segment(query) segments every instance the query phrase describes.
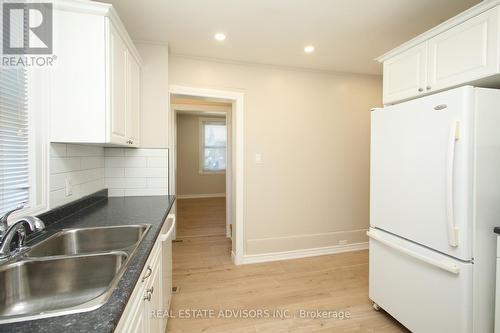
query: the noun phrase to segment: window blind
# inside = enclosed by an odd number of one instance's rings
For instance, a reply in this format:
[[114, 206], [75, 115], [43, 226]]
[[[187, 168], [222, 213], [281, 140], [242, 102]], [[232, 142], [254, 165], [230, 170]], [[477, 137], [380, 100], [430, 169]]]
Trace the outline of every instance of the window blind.
[[203, 122], [203, 170], [208, 172], [213, 171], [224, 171], [226, 168], [226, 146], [227, 142], [226, 133], [226, 127], [225, 123], [209, 121]]
[[27, 74], [25, 68], [20, 68], [0, 67], [0, 214], [16, 207], [22, 203], [28, 202], [30, 190], [29, 185], [29, 146], [27, 84]]

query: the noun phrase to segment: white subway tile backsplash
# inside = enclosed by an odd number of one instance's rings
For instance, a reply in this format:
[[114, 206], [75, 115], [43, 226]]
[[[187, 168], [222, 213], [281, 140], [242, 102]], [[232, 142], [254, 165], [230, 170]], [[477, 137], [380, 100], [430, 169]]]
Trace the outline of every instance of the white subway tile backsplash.
[[57, 143], [52, 143], [50, 149], [50, 157], [66, 157], [67, 152], [66, 145], [67, 144]]
[[150, 188], [167, 188], [168, 186], [168, 178], [148, 178], [147, 181], [147, 187]]
[[146, 149], [124, 148], [105, 148], [105, 184], [108, 189], [108, 196], [133, 196], [156, 195], [166, 195], [168, 192], [168, 149]]
[[137, 167], [139, 168], [143, 167], [147, 167], [147, 157], [125, 157], [125, 162], [123, 166], [124, 167], [129, 168], [133, 168]]
[[156, 167], [160, 167], [164, 168], [168, 167], [168, 158], [166, 157], [147, 157], [147, 167], [149, 168]]
[[97, 156], [102, 157], [104, 153], [104, 149], [103, 147], [93, 146], [79, 145], [71, 144], [67, 144], [67, 156], [70, 157], [93, 157]]
[[158, 178], [167, 177], [168, 173], [167, 168], [125, 168], [125, 177], [147, 177]]
[[148, 158], [146, 157], [126, 157], [126, 164], [123, 166], [126, 167], [130, 168], [137, 167], [145, 167], [149, 166], [147, 164]]
[[62, 189], [64, 189], [65, 185], [65, 180], [67, 177], [67, 175], [63, 173], [58, 174], [50, 175], [50, 191], [54, 191]]
[[[104, 168], [104, 148], [100, 147], [70, 144], [56, 143], [52, 143], [50, 150], [50, 189], [49, 202], [51, 208], [68, 203], [81, 197], [103, 189], [105, 173]], [[70, 181], [72, 194], [66, 197], [66, 180]]]
[[105, 157], [105, 163], [106, 167], [126, 167], [130, 168], [139, 167], [146, 167], [147, 165], [147, 157]]
[[[109, 197], [123, 196], [168, 195], [168, 149], [107, 148], [83, 145], [59, 143], [52, 143], [50, 149], [50, 195], [49, 200], [51, 208], [66, 204], [107, 187]], [[68, 179], [71, 184], [72, 195], [66, 196], [66, 183]]]
[[97, 168], [93, 169], [85, 170], [78, 172], [78, 176], [77, 179], [83, 183], [97, 179], [104, 179], [105, 175], [104, 168]]
[[111, 197], [121, 197], [125, 196], [125, 190], [123, 189], [109, 189], [108, 187], [108, 196]]
[[147, 157], [118, 157], [114, 156], [112, 157], [106, 157], [104, 158], [105, 164], [107, 168], [145, 168], [147, 165]]
[[124, 168], [105, 167], [105, 178], [109, 178], [124, 177]]
[[66, 196], [66, 194], [65, 189], [50, 192], [49, 202], [50, 208], [54, 208], [65, 204], [78, 199], [82, 197], [82, 196], [80, 192], [80, 185], [76, 185], [72, 187], [72, 193], [70, 196]]
[[89, 182], [83, 183], [80, 186], [81, 196], [85, 196], [93, 193], [105, 188], [104, 178], [100, 178], [102, 179], [97, 179]]
[[143, 156], [150, 157], [159, 156], [163, 156], [167, 157], [168, 155], [168, 150], [166, 149], [125, 149], [125, 156], [133, 157], [136, 156]]
[[126, 196], [149, 196], [166, 195], [168, 194], [168, 190], [166, 188], [162, 189], [125, 189], [124, 194]]
[[124, 189], [129, 188], [146, 188], [148, 187], [148, 183], [146, 178], [106, 178], [106, 187], [109, 188], [120, 188]]
[[50, 173], [52, 174], [79, 170], [81, 166], [81, 158], [77, 157], [62, 157], [60, 158], [51, 158], [50, 161]]
[[104, 152], [105, 157], [112, 156], [116, 156], [120, 157], [125, 156], [125, 149], [123, 148], [105, 148], [105, 154]]
[[102, 156], [88, 156], [90, 157], [82, 158], [81, 169], [85, 170], [86, 169], [104, 168], [104, 160]]
[[[106, 168], [110, 168], [123, 167], [123, 166], [125, 162], [125, 158], [123, 157], [105, 157], [105, 166]], [[106, 151], [108, 150], [110, 149], [106, 149]]]
[[64, 188], [66, 179], [70, 180], [72, 185], [77, 185], [88, 182], [98, 179], [104, 179], [104, 168], [94, 168], [96, 169], [91, 169], [79, 171], [75, 171], [63, 173], [54, 174], [50, 176], [50, 187], [52, 191]]

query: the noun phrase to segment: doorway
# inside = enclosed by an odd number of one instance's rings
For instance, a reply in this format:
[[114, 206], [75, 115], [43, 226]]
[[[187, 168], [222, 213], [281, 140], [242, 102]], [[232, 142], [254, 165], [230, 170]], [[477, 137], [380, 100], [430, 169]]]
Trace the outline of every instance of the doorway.
[[170, 86], [171, 122], [171, 157], [169, 163], [170, 171], [169, 192], [178, 196], [177, 209], [178, 224], [176, 235], [177, 239], [187, 239], [191, 237], [216, 236], [224, 236], [230, 239], [231, 258], [234, 264], [242, 263], [240, 259], [243, 254], [243, 140], [242, 132], [243, 126], [243, 93], [225, 92], [176, 86]]
[[230, 162], [230, 150], [226, 149], [230, 145], [231, 137], [227, 126], [232, 106], [230, 101], [208, 101], [195, 98], [187, 98], [174, 95], [171, 99], [172, 108], [176, 114], [176, 185], [178, 202], [177, 207], [178, 221], [177, 238], [227, 235], [230, 239], [230, 219], [227, 213], [226, 194], [226, 183], [230, 183]]

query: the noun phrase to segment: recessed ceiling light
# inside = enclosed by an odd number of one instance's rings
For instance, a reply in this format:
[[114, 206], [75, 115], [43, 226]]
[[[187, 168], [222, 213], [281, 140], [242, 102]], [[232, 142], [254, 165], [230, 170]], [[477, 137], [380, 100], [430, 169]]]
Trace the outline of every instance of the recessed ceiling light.
[[216, 33], [214, 36], [214, 38], [218, 41], [224, 41], [226, 39], [226, 35], [222, 33]]
[[315, 51], [315, 47], [311, 45], [307, 45], [309, 46], [304, 47], [304, 52], [307, 53], [313, 53]]

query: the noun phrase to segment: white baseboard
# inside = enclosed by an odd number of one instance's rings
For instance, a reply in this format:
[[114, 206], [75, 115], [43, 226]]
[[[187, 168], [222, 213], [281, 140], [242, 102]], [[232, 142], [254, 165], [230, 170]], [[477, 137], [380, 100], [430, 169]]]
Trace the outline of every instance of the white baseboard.
[[248, 239], [246, 243], [246, 253], [249, 254], [272, 253], [277, 253], [304, 249], [329, 248], [333, 246], [342, 245], [365, 243], [369, 240], [366, 234], [367, 229], [358, 229], [356, 230], [348, 230], [308, 234], [299, 234], [275, 237], [259, 238]]
[[224, 193], [215, 193], [211, 194], [194, 194], [180, 195], [176, 195], [176, 198], [179, 199], [192, 199], [205, 198], [209, 198], [226, 197], [226, 194]]
[[267, 262], [302, 258], [316, 256], [333, 254], [354, 251], [364, 250], [368, 249], [368, 242], [361, 243], [357, 243], [344, 245], [337, 245], [333, 246], [309, 249], [280, 252], [260, 254], [251, 255], [247, 255], [243, 256], [242, 260], [242, 264], [249, 264]]

